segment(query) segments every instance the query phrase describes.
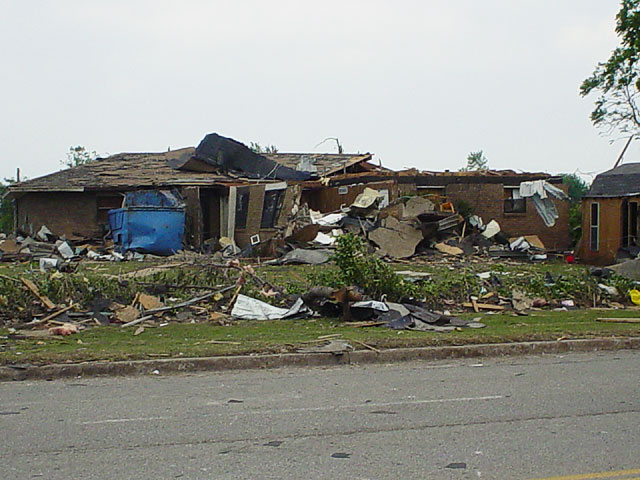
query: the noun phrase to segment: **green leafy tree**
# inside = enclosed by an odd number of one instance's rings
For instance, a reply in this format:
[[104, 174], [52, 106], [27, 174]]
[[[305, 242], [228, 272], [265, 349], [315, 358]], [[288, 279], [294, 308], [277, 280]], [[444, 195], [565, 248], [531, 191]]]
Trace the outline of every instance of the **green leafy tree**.
[[0, 181], [0, 232], [9, 233], [13, 231], [14, 224], [13, 215], [13, 206], [11, 201], [3, 197], [9, 185], [15, 182], [14, 180], [5, 178], [4, 181]]
[[562, 179], [564, 184], [568, 185], [568, 194], [570, 198], [570, 202], [573, 204], [581, 203], [580, 202], [583, 196], [589, 191], [590, 185], [585, 181], [575, 174], [561, 174]]
[[254, 142], [250, 142], [249, 148], [254, 152], [260, 154], [264, 153], [269, 154], [271, 154], [278, 153], [278, 149], [275, 145], [271, 145], [263, 146], [258, 143]]
[[65, 160], [61, 160], [60, 164], [68, 168], [87, 164], [92, 162], [96, 160], [98, 156], [97, 151], [87, 151], [84, 146], [77, 146], [73, 147], [70, 147]]
[[488, 159], [484, 155], [482, 150], [475, 152], [470, 152], [467, 158], [467, 163], [466, 167], [459, 170], [461, 171], [482, 171], [488, 169]]
[[620, 39], [620, 46], [614, 49], [607, 61], [598, 65], [591, 76], [584, 80], [580, 88], [580, 95], [585, 96], [597, 92], [599, 95], [595, 103], [595, 107], [590, 116], [593, 124], [605, 133], [610, 134], [616, 131], [620, 133], [634, 135], [640, 132], [640, 112], [637, 101], [640, 88], [640, 0], [623, 0], [619, 11], [616, 17], [616, 26], [615, 31]]
[[582, 218], [581, 201], [582, 197], [589, 191], [589, 184], [583, 180], [576, 174], [562, 174], [561, 176], [564, 184], [568, 185], [568, 194], [570, 198], [569, 215], [569, 219], [570, 233], [572, 245], [576, 245], [581, 235]]

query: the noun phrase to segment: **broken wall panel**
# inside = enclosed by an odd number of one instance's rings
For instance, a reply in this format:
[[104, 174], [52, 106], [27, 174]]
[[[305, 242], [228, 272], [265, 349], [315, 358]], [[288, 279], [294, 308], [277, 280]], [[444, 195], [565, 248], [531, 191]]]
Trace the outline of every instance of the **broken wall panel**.
[[185, 221], [185, 235], [187, 243], [196, 247], [201, 247], [203, 240], [203, 220], [202, 209], [200, 201], [200, 191], [199, 187], [182, 187], [181, 192], [186, 204]]
[[302, 196], [301, 203], [307, 203], [311, 209], [325, 213], [339, 210], [341, 206], [349, 206], [356, 200], [357, 196], [363, 192], [367, 187], [378, 191], [388, 190], [389, 202], [395, 201], [398, 197], [398, 185], [396, 180], [389, 180], [376, 182], [362, 183], [356, 183], [354, 179], [355, 184], [331, 187], [320, 187], [303, 191]]

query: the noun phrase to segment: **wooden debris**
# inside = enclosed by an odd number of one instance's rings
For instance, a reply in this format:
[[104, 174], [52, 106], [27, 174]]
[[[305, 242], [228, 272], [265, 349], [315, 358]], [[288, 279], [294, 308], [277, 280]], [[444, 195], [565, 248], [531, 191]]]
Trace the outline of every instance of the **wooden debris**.
[[241, 342], [229, 341], [214, 340], [210, 340], [203, 343], [210, 344], [222, 344], [237, 345], [241, 345]]
[[142, 326], [141, 326], [137, 328], [133, 334], [135, 336], [139, 335], [145, 331], [145, 328]]
[[377, 353], [380, 353], [380, 350], [365, 343], [358, 340], [353, 339], [349, 340], [360, 345], [364, 347]]
[[140, 311], [136, 308], [129, 305], [115, 312], [115, 316], [117, 320], [125, 324], [129, 323], [137, 319], [140, 315]]
[[179, 303], [175, 305], [158, 308], [145, 311], [145, 315], [122, 325], [121, 328], [132, 326], [152, 318], [154, 314], [161, 313], [178, 309], [189, 306], [212, 297], [217, 294], [232, 290], [236, 285], [231, 285], [215, 292], [211, 292], [201, 296], [193, 298], [184, 302]]
[[38, 288], [31, 280], [21, 277], [20, 279], [23, 284], [39, 299], [48, 310], [52, 310], [56, 308], [56, 305], [46, 296], [41, 294]]
[[135, 307], [138, 302], [138, 300], [140, 296], [140, 292], [136, 292], [135, 296], [130, 305], [131, 307]]
[[[492, 310], [501, 311], [506, 310], [504, 306], [490, 304], [482, 303], [476, 303], [476, 304], [479, 309]], [[473, 308], [473, 304], [469, 302], [466, 302], [461, 305], [466, 308]]]
[[597, 321], [601, 322], [614, 323], [640, 323], [640, 318], [598, 318]]
[[350, 326], [353, 327], [358, 328], [375, 327], [383, 325], [384, 325], [388, 322], [370, 321], [356, 321], [354, 322], [343, 322], [342, 325]]
[[46, 323], [51, 320], [62, 314], [75, 307], [75, 306], [76, 305], [72, 304], [59, 310], [51, 314], [40, 319], [37, 319], [32, 321], [25, 324], [27, 326], [42, 324]]
[[439, 243], [435, 245], [435, 249], [443, 253], [451, 255], [456, 255], [456, 256], [464, 254], [463, 250], [457, 247], [448, 245], [445, 243]]
[[160, 299], [154, 296], [143, 293], [138, 293], [138, 301], [142, 306], [145, 310], [149, 310], [163, 307], [164, 305]]
[[475, 313], [479, 313], [479, 307], [477, 302], [475, 298], [471, 298], [472, 307]]

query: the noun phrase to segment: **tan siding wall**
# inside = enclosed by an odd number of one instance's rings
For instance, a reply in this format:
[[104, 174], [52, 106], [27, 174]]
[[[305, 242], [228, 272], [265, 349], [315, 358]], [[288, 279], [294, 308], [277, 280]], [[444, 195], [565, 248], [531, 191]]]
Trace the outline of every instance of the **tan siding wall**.
[[[578, 253], [581, 260], [586, 263], [605, 265], [614, 263], [618, 250], [621, 246], [622, 238], [622, 223], [621, 214], [622, 198], [589, 198], [583, 200], [582, 205], [583, 216], [582, 219], [582, 237]], [[598, 202], [600, 211], [599, 246], [598, 251], [591, 251], [590, 236], [591, 205]], [[636, 197], [628, 200], [638, 201], [640, 197]]]

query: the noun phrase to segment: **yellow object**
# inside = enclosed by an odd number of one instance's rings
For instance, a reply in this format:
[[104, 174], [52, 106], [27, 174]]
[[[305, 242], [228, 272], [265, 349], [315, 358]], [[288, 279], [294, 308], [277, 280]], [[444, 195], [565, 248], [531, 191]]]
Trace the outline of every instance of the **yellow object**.
[[637, 305], [640, 305], [640, 291], [639, 291], [635, 289], [629, 291], [630, 298], [633, 303]]

